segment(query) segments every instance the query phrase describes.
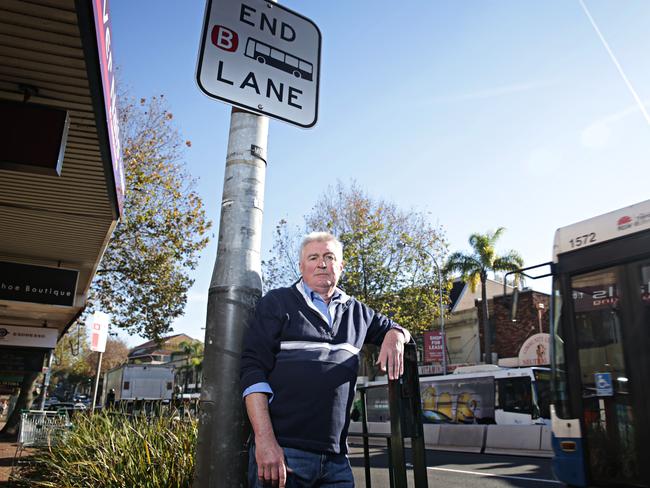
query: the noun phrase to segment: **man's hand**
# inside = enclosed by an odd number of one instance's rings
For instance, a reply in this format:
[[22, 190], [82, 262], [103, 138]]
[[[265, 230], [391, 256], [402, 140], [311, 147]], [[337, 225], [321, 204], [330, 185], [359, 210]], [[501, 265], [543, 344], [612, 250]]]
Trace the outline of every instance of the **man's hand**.
[[386, 334], [382, 343], [377, 363], [380, 367], [381, 371], [388, 372], [388, 379], [393, 380], [398, 379], [403, 373], [403, 369], [404, 345], [406, 341], [404, 333], [398, 329], [391, 329]]
[[288, 469], [285, 463], [284, 452], [274, 437], [267, 439], [256, 439], [255, 452], [255, 456], [258, 469], [258, 478], [261, 484], [273, 486], [273, 487], [284, 488], [286, 484], [287, 474]]
[[285, 464], [284, 450], [277, 444], [268, 410], [268, 396], [264, 393], [251, 393], [244, 398], [248, 415], [255, 434], [255, 456], [260, 484], [267, 484], [274, 487], [284, 488], [286, 484], [287, 473], [292, 471]]

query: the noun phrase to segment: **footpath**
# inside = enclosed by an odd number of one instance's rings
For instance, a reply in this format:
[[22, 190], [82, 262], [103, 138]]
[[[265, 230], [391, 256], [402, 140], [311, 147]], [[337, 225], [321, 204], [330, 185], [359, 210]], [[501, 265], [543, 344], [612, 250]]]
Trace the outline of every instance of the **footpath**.
[[11, 470], [13, 459], [16, 452], [17, 443], [13, 442], [0, 441], [0, 487], [9, 487], [8, 481]]
[[[10, 487], [11, 485], [8, 481], [11, 472], [15, 454], [18, 446], [17, 442], [13, 441], [0, 440], [0, 488]], [[27, 456], [30, 454], [29, 450], [24, 450], [21, 457]], [[4, 422], [0, 422], [0, 429], [4, 426]]]

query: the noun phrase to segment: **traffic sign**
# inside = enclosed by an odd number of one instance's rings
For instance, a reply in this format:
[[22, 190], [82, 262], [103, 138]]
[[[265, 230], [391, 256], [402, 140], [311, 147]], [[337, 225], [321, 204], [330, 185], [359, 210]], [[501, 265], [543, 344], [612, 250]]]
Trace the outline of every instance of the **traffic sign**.
[[88, 317], [86, 321], [86, 324], [91, 334], [91, 343], [90, 348], [93, 351], [104, 353], [106, 347], [110, 318], [108, 314], [98, 311], [96, 311], [93, 315]]
[[274, 2], [262, 0], [207, 0], [197, 71], [197, 82], [201, 90], [211, 97], [250, 111], [282, 120], [305, 128], [314, 126], [317, 120], [320, 66], [321, 35], [317, 26], [309, 19]]
[[599, 397], [608, 396], [613, 396], [614, 392], [613, 386], [612, 377], [611, 373], [607, 372], [601, 373], [595, 373], [595, 380], [597, 396]]

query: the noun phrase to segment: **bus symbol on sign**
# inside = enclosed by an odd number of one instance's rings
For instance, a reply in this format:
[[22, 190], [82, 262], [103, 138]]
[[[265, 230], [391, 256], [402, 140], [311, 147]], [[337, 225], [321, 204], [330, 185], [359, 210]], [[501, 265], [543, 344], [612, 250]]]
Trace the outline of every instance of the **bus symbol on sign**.
[[613, 396], [613, 386], [611, 373], [607, 372], [603, 373], [595, 373], [595, 379], [597, 394], [597, 396], [601, 397], [606, 396]]
[[311, 20], [278, 4], [265, 0], [207, 0], [207, 4], [197, 68], [197, 84], [206, 95], [252, 112], [273, 117], [305, 128], [314, 126], [317, 120], [321, 37], [319, 29]]
[[297, 78], [303, 78], [312, 82], [313, 76], [313, 65], [307, 61], [298, 58], [255, 39], [249, 37], [247, 44], [245, 55], [256, 60], [261, 64], [266, 64], [292, 74]]

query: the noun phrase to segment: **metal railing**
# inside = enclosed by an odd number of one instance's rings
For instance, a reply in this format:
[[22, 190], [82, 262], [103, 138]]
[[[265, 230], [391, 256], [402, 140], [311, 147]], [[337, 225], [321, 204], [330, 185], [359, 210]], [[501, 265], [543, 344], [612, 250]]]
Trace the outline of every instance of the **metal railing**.
[[368, 432], [368, 425], [366, 403], [366, 387], [359, 387], [361, 398], [361, 416], [366, 488], [372, 488], [369, 448], [369, 438], [385, 438], [387, 442], [389, 478], [390, 488], [408, 488], [404, 442], [405, 438], [410, 438], [415, 488], [428, 488], [426, 468], [425, 451], [417, 360], [417, 356], [415, 344], [406, 344], [404, 358], [404, 374], [400, 379], [388, 382], [388, 392], [391, 430], [390, 434], [377, 434]]

